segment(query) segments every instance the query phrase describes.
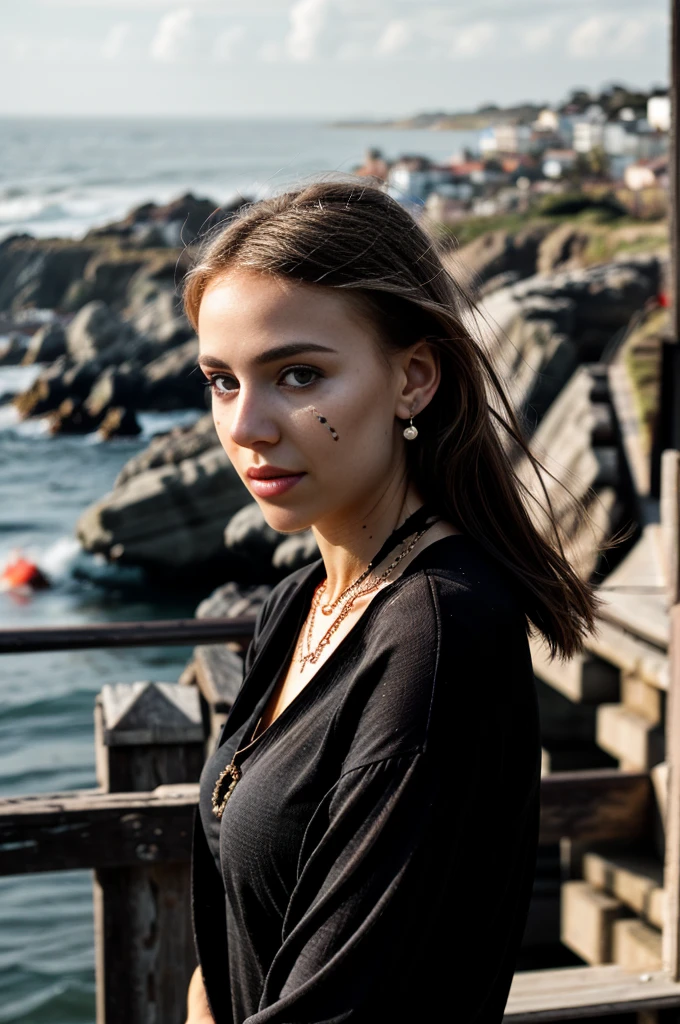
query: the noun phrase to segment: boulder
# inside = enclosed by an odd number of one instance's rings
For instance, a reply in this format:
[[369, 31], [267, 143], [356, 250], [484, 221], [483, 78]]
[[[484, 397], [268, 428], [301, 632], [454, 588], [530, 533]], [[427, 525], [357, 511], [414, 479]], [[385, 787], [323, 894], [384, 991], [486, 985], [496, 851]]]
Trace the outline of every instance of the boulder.
[[272, 560], [272, 564], [282, 575], [286, 575], [319, 558], [320, 554], [316, 540], [311, 530], [306, 530], [299, 533], [288, 536], [275, 550]]
[[196, 567], [206, 565], [215, 571], [227, 572], [230, 560], [223, 543], [224, 524], [249, 500], [249, 494], [221, 447], [211, 449], [195, 458], [185, 459], [176, 465], [164, 465], [133, 476], [86, 510], [77, 522], [77, 535], [84, 549], [127, 564], [134, 564], [165, 575], [196, 571]]
[[131, 410], [139, 408], [140, 399], [143, 393], [143, 382], [140, 374], [130, 363], [123, 363], [119, 367], [109, 366], [97, 377], [87, 397], [86, 406], [89, 413], [94, 417], [102, 417], [109, 408], [121, 406]]
[[142, 372], [143, 382], [143, 408], [167, 411], [191, 408], [206, 409], [206, 395], [201, 376], [197, 370], [198, 341], [195, 337], [172, 349], [145, 366]]
[[28, 388], [13, 399], [13, 403], [16, 407], [22, 420], [31, 416], [37, 416], [56, 409], [65, 398], [69, 397], [69, 389], [64, 377], [71, 364], [67, 356], [61, 356], [50, 366], [45, 368]]
[[583, 255], [590, 242], [591, 235], [573, 224], [565, 223], [550, 232], [541, 242], [539, 247], [536, 270], [541, 274], [548, 274], [553, 273], [557, 270], [580, 266]]
[[157, 350], [156, 355], [160, 355], [165, 350], [190, 339], [194, 333], [182, 310], [181, 302], [173, 290], [165, 289], [158, 291], [148, 302], [144, 303], [139, 311], [133, 314], [130, 322], [139, 334], [156, 343]]
[[21, 364], [25, 356], [27, 349], [26, 341], [25, 337], [17, 332], [13, 332], [4, 340], [0, 339], [0, 366], [16, 366]]
[[535, 273], [539, 247], [543, 239], [551, 229], [549, 225], [533, 225], [513, 234], [501, 229], [487, 232], [466, 245], [443, 255], [444, 264], [457, 282], [465, 289], [477, 290], [486, 282], [499, 275], [514, 271], [521, 279]]
[[39, 240], [27, 235], [9, 237], [0, 242], [0, 310], [19, 311], [25, 308], [34, 307], [45, 309], [61, 308], [62, 299], [72, 282], [80, 278], [87, 263], [96, 249], [92, 247], [68, 240]]
[[22, 361], [25, 366], [36, 363], [47, 363], [52, 362], [66, 353], [66, 334], [63, 326], [57, 322], [51, 322], [38, 329], [29, 342], [25, 355]]
[[130, 325], [125, 322], [100, 299], [88, 303], [78, 312], [69, 325], [66, 332], [68, 353], [76, 362], [83, 362], [101, 357], [105, 363], [110, 363], [118, 359], [126, 359], [135, 334]]
[[109, 407], [99, 427], [99, 434], [105, 440], [121, 436], [127, 437], [140, 435], [142, 429], [137, 420], [133, 410], [119, 407]]
[[271, 590], [271, 586], [266, 584], [244, 584], [231, 581], [220, 586], [197, 606], [195, 613], [196, 618], [227, 618], [242, 617], [255, 618]]
[[137, 253], [131, 254], [123, 251], [112, 254], [106, 252], [96, 254], [88, 261], [82, 278], [72, 283], [63, 299], [63, 306], [71, 311], [76, 311], [90, 301], [101, 300], [111, 307], [118, 308], [125, 303], [127, 288], [132, 277], [147, 261], [144, 255]]
[[167, 433], [155, 436], [144, 450], [131, 458], [122, 468], [115, 481], [115, 486], [119, 487], [132, 478], [151, 469], [168, 465], [176, 465], [184, 460], [194, 458], [220, 445], [214, 426], [212, 414], [206, 414], [190, 427], [176, 427]]
[[258, 578], [266, 578], [271, 572], [272, 558], [276, 549], [286, 537], [268, 525], [257, 502], [251, 502], [238, 511], [230, 520], [225, 530], [224, 541], [227, 549], [235, 551], [252, 565], [253, 574]]
[[49, 432], [54, 435], [59, 434], [87, 434], [95, 430], [100, 423], [101, 417], [92, 417], [81, 400], [76, 398], [66, 398], [50, 415], [48, 420]]

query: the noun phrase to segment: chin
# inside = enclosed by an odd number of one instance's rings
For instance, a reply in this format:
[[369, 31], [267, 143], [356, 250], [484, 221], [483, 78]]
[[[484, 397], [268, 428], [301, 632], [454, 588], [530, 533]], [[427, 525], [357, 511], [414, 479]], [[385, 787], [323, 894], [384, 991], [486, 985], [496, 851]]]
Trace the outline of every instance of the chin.
[[272, 504], [258, 501], [261, 510], [266, 523], [274, 530], [281, 533], [292, 534], [304, 531], [312, 525], [314, 518], [300, 510], [273, 507]]

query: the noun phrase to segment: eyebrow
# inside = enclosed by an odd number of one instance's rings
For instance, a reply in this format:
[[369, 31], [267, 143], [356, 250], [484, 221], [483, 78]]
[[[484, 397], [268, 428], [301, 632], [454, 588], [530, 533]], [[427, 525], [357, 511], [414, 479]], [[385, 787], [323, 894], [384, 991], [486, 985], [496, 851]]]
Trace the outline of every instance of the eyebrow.
[[[306, 352], [316, 352], [337, 353], [335, 349], [315, 343], [307, 342], [293, 342], [264, 351], [254, 358], [254, 363], [258, 365], [265, 364]], [[198, 365], [207, 365], [226, 370], [230, 369], [229, 365], [218, 357], [207, 354], [198, 356]]]

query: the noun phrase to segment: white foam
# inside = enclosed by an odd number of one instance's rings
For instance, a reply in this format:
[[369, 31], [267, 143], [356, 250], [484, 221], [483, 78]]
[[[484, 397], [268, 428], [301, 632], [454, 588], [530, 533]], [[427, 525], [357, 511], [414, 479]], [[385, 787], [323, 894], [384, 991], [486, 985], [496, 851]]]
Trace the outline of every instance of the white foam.
[[142, 429], [142, 438], [149, 438], [157, 434], [169, 432], [174, 426], [191, 426], [205, 414], [199, 410], [190, 409], [172, 412], [159, 412], [155, 411], [141, 412], [137, 414], [137, 420]]
[[80, 544], [73, 536], [62, 536], [37, 558], [39, 566], [51, 577], [63, 577], [69, 574], [71, 568], [82, 552]]

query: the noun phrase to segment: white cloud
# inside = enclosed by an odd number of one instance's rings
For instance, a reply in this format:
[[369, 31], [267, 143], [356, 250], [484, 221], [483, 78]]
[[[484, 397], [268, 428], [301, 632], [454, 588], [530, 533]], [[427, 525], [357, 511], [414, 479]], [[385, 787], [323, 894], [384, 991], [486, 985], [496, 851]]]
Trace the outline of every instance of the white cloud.
[[283, 47], [279, 42], [271, 40], [263, 43], [257, 53], [258, 59], [267, 63], [271, 63], [279, 61], [283, 59]]
[[114, 60], [120, 56], [122, 52], [124, 44], [130, 33], [131, 26], [127, 21], [113, 26], [107, 34], [103, 43], [101, 52], [103, 57], [108, 60]]
[[215, 40], [213, 53], [216, 60], [227, 62], [233, 60], [237, 53], [238, 44], [244, 39], [246, 32], [243, 26], [234, 26], [221, 32]]
[[150, 55], [154, 60], [171, 63], [177, 60], [181, 55], [183, 47], [188, 35], [193, 17], [193, 12], [187, 8], [183, 8], [164, 15], [160, 21], [150, 47]]
[[285, 48], [288, 55], [292, 60], [302, 62], [311, 60], [317, 56], [318, 43], [326, 25], [329, 4], [329, 0], [297, 0], [289, 10], [290, 28], [285, 41]]
[[402, 52], [409, 44], [413, 38], [413, 30], [406, 20], [396, 20], [390, 22], [384, 29], [377, 42], [375, 50], [376, 54], [383, 56], [391, 56]]
[[632, 54], [638, 52], [647, 33], [648, 25], [640, 19], [634, 18], [621, 19], [619, 15], [609, 14], [591, 15], [577, 26], [570, 35], [567, 42], [567, 52], [572, 56], [578, 58], [598, 57], [613, 54]]
[[521, 34], [521, 38], [524, 49], [530, 52], [539, 52], [550, 45], [554, 39], [556, 28], [555, 24], [545, 23], [544, 24], [532, 25]]
[[497, 30], [495, 25], [489, 21], [479, 21], [454, 30], [452, 52], [453, 56], [470, 57], [482, 55], [489, 50], [496, 36]]

